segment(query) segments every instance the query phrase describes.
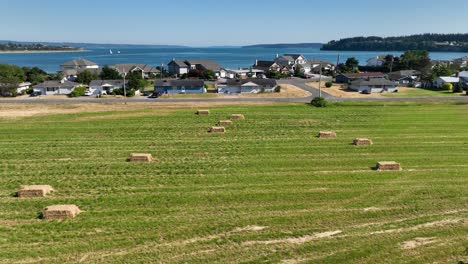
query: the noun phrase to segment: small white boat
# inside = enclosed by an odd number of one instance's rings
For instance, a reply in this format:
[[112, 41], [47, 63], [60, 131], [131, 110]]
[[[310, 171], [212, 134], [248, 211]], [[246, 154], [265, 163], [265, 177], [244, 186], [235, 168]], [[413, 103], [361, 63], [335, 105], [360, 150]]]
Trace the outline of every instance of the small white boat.
[[110, 48], [109, 52], [112, 56], [113, 52]]
[[117, 54], [120, 54], [122, 52], [118, 51]]

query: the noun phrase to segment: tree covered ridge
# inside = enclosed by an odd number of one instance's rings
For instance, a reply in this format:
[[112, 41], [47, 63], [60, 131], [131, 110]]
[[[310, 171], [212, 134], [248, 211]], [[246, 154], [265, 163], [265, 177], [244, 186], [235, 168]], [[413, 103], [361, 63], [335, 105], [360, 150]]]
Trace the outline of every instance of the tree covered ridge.
[[379, 37], [375, 36], [365, 37], [357, 37], [341, 39], [337, 41], [335, 40], [331, 41], [323, 46], [321, 50], [335, 50], [358, 51], [386, 51], [391, 50], [395, 51], [414, 50], [440, 51], [453, 52], [468, 52], [468, 34], [463, 34], [459, 33], [455, 34], [428, 34], [394, 37]]

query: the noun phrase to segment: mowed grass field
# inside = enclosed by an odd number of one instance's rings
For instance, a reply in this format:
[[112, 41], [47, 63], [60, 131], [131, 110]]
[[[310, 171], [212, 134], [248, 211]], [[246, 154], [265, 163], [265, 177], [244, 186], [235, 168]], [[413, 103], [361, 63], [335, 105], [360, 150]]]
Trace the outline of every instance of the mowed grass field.
[[[322, 109], [299, 104], [212, 107], [210, 116], [196, 116], [194, 107], [161, 111], [147, 110], [38, 116], [0, 120], [0, 263], [336, 263], [456, 263], [468, 260], [468, 104], [458, 103], [345, 103]], [[83, 212], [73, 220], [47, 221], [37, 218], [43, 208], [55, 204], [77, 204]], [[57, 190], [47, 198], [19, 199], [13, 196], [19, 185], [50, 184]], [[208, 134], [207, 129], [234, 113], [245, 114], [246, 120], [237, 121], [223, 134]], [[379, 172], [372, 170], [378, 161], [401, 161], [403, 172]], [[130, 153], [151, 153], [157, 162], [149, 164], [126, 163]], [[369, 137], [375, 145], [357, 147], [350, 144], [357, 137]], [[316, 137], [320, 130], [335, 130], [338, 135], [338, 139], [320, 139]]]

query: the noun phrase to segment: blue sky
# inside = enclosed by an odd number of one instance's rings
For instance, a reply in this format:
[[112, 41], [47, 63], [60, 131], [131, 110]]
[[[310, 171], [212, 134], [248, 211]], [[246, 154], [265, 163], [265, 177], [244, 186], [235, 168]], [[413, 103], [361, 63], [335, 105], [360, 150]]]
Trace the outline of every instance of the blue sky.
[[139, 44], [170, 44], [200, 46], [223, 45], [238, 45], [268, 43], [324, 42], [345, 37], [375, 35], [381, 36], [402, 35], [417, 33], [468, 33], [468, 0], [386, 0], [336, 0], [332, 1], [316, 0], [139, 0], [135, 1], [123, 0], [81, 0], [77, 1], [49, 0], [0, 0], [0, 39], [7, 40]]

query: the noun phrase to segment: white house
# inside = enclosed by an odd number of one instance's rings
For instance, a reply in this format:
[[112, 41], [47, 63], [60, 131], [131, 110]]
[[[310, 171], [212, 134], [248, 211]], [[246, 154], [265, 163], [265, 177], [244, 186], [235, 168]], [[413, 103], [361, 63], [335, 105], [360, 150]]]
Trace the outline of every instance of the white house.
[[17, 94], [21, 94], [22, 93], [31, 87], [32, 84], [29, 82], [24, 82], [19, 84], [18, 85], [17, 90]]
[[434, 80], [433, 84], [435, 87], [442, 88], [442, 86], [446, 83], [450, 83], [454, 85], [456, 85], [460, 82], [460, 78], [458, 77], [453, 77], [450, 76], [446, 77], [438, 77], [438, 78]]
[[384, 58], [380, 56], [376, 56], [378, 57], [374, 57], [367, 60], [367, 66], [372, 67], [379, 67], [383, 66], [385, 62], [385, 58]]
[[37, 85], [32, 88], [36, 92], [40, 92], [42, 96], [43, 95], [69, 95], [76, 87], [81, 86], [81, 84], [64, 80], [60, 80], [62, 81], [47, 81]]
[[230, 79], [224, 84], [218, 85], [218, 93], [234, 94], [243, 93], [251, 93], [274, 92], [278, 85], [276, 81], [272, 79], [260, 79], [250, 78], [248, 79]]
[[93, 80], [89, 85], [88, 91], [92, 93], [92, 95], [96, 95], [109, 94], [113, 92], [113, 90], [117, 89], [121, 89], [125, 86], [123, 80]]
[[247, 78], [256, 78], [259, 76], [263, 76], [264, 72], [263, 70], [255, 69], [238, 69], [240, 70], [227, 69], [224, 77], [220, 76], [223, 78], [233, 79], [238, 78], [244, 79]]
[[160, 73], [160, 72], [161, 71], [154, 67], [147, 64], [117, 64], [111, 67], [118, 71], [121, 76], [125, 75], [129, 73], [133, 73], [136, 72], [141, 73], [143, 79], [144, 78], [148, 78], [152, 76], [150, 75], [156, 75]]
[[375, 93], [390, 92], [394, 92], [398, 90], [398, 84], [394, 82], [381, 78], [372, 78], [370, 79], [361, 79], [351, 82], [349, 88], [356, 91], [363, 93]]

